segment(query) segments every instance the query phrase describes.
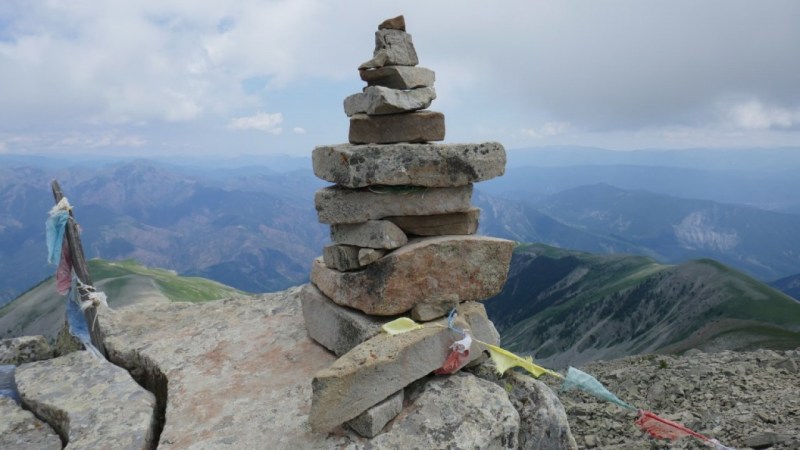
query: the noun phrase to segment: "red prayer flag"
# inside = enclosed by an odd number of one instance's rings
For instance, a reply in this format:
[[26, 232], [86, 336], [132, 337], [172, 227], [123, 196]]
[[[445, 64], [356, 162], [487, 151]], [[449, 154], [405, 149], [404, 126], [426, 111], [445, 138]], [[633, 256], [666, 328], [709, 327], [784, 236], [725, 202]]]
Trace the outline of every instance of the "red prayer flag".
[[656, 438], [675, 440], [684, 437], [691, 436], [704, 441], [709, 441], [709, 438], [691, 430], [680, 424], [660, 417], [651, 412], [643, 410], [639, 410], [639, 417], [635, 423], [638, 426], [645, 432]]

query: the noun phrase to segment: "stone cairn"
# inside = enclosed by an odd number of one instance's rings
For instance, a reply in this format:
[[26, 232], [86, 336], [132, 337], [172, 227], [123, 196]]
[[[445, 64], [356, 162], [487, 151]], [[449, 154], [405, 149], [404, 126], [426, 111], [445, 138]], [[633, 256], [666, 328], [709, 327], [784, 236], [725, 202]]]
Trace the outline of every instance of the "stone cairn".
[[[506, 156], [500, 143], [460, 144], [433, 144], [444, 139], [444, 114], [426, 110], [435, 97], [433, 70], [417, 66], [418, 57], [402, 16], [381, 22], [376, 33], [374, 57], [359, 67], [360, 76], [368, 86], [343, 100], [345, 112], [350, 119], [349, 144], [315, 147], [312, 158], [315, 175], [336, 185], [318, 190], [314, 200], [320, 223], [330, 224], [332, 243], [324, 248], [323, 255], [312, 263], [311, 282], [302, 295], [303, 311], [309, 336], [340, 357], [334, 364], [315, 375], [309, 422], [313, 430], [327, 432], [346, 422], [365, 437], [374, 437], [402, 408], [404, 387], [441, 367], [454, 340], [461, 338], [448, 328], [446, 316], [454, 306], [458, 312], [457, 324], [481, 341], [497, 344], [499, 337], [480, 302], [500, 292], [506, 280], [514, 242], [476, 235], [480, 210], [471, 205], [472, 184], [504, 174]], [[420, 330], [392, 337], [380, 331], [381, 325], [404, 315], [424, 324]], [[482, 357], [482, 351], [473, 344], [469, 362]]]

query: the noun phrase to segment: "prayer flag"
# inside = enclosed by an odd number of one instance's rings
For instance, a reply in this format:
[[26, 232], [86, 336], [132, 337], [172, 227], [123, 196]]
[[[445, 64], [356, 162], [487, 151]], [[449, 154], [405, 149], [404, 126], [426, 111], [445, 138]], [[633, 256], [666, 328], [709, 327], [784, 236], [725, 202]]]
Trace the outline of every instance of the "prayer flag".
[[396, 335], [423, 328], [423, 326], [415, 322], [411, 319], [406, 317], [402, 317], [387, 323], [382, 326], [383, 331], [391, 335]]
[[520, 367], [527, 371], [537, 378], [546, 373], [556, 377], [561, 378], [563, 377], [559, 374], [534, 364], [531, 357], [523, 358], [515, 354], [496, 346], [481, 342], [489, 350], [491, 357], [495, 364], [499, 373], [502, 374], [511, 367]]
[[678, 423], [662, 418], [651, 412], [643, 410], [639, 410], [639, 417], [635, 423], [645, 432], [656, 438], [675, 440], [683, 437], [692, 436], [709, 443], [710, 439], [700, 434], [693, 431]]
[[560, 389], [566, 391], [575, 389], [579, 389], [602, 400], [609, 401], [627, 409], [635, 410], [635, 408], [619, 399], [619, 398], [609, 391], [594, 377], [573, 367], [569, 367], [566, 377]]

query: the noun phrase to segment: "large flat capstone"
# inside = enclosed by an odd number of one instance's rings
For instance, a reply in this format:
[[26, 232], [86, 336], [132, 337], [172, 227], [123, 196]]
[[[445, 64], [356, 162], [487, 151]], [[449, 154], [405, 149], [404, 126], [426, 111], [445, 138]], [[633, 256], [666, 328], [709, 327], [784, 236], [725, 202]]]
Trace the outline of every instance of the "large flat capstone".
[[500, 292], [506, 280], [514, 243], [506, 240], [482, 236], [441, 236], [411, 240], [408, 245], [400, 248], [361, 270], [353, 272], [341, 272], [327, 268], [320, 257], [312, 265], [311, 280], [322, 292], [336, 303], [376, 315], [396, 315], [410, 310], [417, 304], [453, 303], [484, 300]]
[[316, 177], [350, 188], [358, 188], [373, 185], [406, 185], [436, 187], [460, 186], [491, 179], [503, 175], [506, 162], [506, 154], [502, 144], [495, 142], [474, 144], [412, 144], [408, 143], [359, 145], [346, 144], [316, 147], [312, 154], [312, 164]]
[[115, 448], [136, 449], [150, 449], [154, 439], [155, 413], [155, 397], [136, 383], [127, 371], [107, 361], [95, 357], [85, 351], [78, 351], [58, 358], [25, 364], [18, 367], [15, 374], [18, 388], [23, 404], [37, 415], [47, 421], [71, 448], [109, 448], [111, 442]]
[[348, 139], [351, 144], [385, 144], [405, 142], [417, 143], [438, 141], [445, 140], [445, 122], [443, 113], [425, 110], [415, 112], [386, 115], [378, 115], [356, 114], [350, 117], [350, 123]]
[[[361, 344], [342, 356], [331, 365], [316, 374], [313, 381], [313, 398], [309, 421], [313, 429], [320, 431], [329, 431], [342, 423], [354, 418], [399, 390], [441, 367], [450, 351], [448, 347], [461, 336], [446, 328], [446, 319], [426, 323], [422, 329], [394, 336], [382, 333]], [[458, 306], [459, 319], [477, 339], [490, 343], [497, 343], [497, 332], [487, 317], [482, 304], [471, 302]], [[481, 357], [480, 344], [475, 343], [469, 356], [473, 360]]]
[[315, 195], [315, 204], [319, 221], [324, 224], [361, 223], [390, 216], [409, 215], [427, 215], [466, 211], [471, 208], [472, 184], [463, 186], [440, 188], [406, 187], [379, 187], [355, 190], [333, 186], [318, 190]]

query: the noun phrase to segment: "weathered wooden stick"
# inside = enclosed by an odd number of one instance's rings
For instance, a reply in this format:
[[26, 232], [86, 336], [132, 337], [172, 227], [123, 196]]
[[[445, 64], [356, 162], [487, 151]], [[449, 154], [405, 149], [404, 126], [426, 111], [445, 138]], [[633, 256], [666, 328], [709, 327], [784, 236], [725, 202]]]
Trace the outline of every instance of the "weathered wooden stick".
[[[65, 235], [70, 251], [70, 255], [73, 268], [78, 279], [85, 285], [92, 285], [92, 281], [87, 261], [86, 260], [77, 226], [72, 211], [69, 211], [69, 219], [66, 226]], [[103, 343], [102, 336], [99, 329], [93, 326], [97, 313], [95, 306], [90, 306], [84, 310], [84, 314], [88, 327], [92, 343], [104, 356], [107, 356]], [[51, 186], [56, 205], [64, 196], [60, 186], [57, 180], [53, 180]], [[89, 300], [88, 293], [78, 288], [81, 304]]]

